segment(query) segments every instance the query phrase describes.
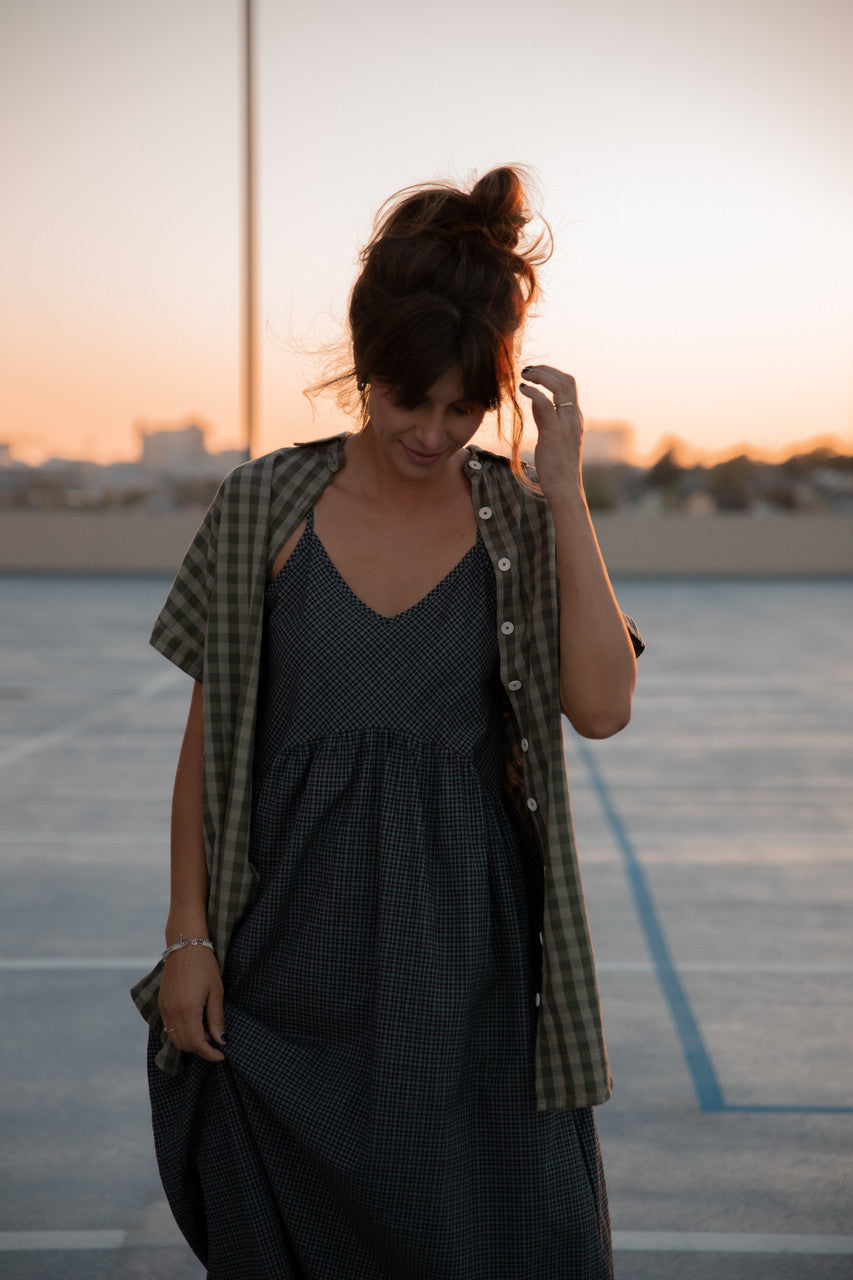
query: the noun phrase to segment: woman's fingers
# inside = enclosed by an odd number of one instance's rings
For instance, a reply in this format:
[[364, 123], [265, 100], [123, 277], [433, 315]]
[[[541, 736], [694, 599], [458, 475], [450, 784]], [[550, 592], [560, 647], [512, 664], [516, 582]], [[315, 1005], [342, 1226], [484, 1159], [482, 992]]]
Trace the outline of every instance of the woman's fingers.
[[165, 1030], [171, 1042], [181, 1051], [194, 1053], [208, 1061], [219, 1062], [225, 1059], [218, 1044], [224, 1044], [224, 1012], [222, 983], [218, 965], [211, 951], [189, 957], [178, 951], [170, 956], [164, 968], [158, 1002]]
[[225, 1027], [223, 991], [221, 985], [210, 993], [205, 1010], [207, 1029], [213, 1045], [225, 1045]]
[[553, 419], [555, 412], [553, 401], [536, 387], [522, 384], [519, 391], [530, 400], [534, 419], [537, 427], [540, 431], [548, 425], [549, 418]]
[[526, 380], [520, 384], [520, 392], [530, 400], [536, 425], [540, 432], [570, 425], [577, 431], [581, 431], [583, 419], [578, 403], [576, 382], [573, 376], [551, 366], [539, 365], [522, 368], [522, 377]]
[[181, 1051], [196, 1054], [207, 1061], [220, 1062], [224, 1060], [224, 1054], [211, 1039], [211, 1033], [205, 1028], [204, 1009], [201, 1005], [191, 1014], [173, 1023], [165, 1022], [164, 1027], [172, 1044]]
[[530, 400], [538, 435], [534, 459], [540, 485], [547, 496], [580, 485], [583, 420], [577, 401], [577, 390], [574, 376], [546, 364], [523, 367], [520, 391]]
[[209, 1040], [206, 1040], [191, 1051], [206, 1061], [212, 1062], [223, 1062], [225, 1059], [223, 1052], [215, 1047]]
[[194, 1052], [206, 1039], [203, 1014], [203, 1006], [177, 1012], [168, 1006], [161, 1006], [164, 1024], [164, 1031], [175, 1046], [183, 1051]]
[[522, 382], [519, 388], [521, 393], [529, 398], [534, 405], [539, 404], [553, 410], [554, 406], [552, 400], [541, 390], [537, 387], [530, 384]]
[[551, 366], [543, 365], [527, 366], [522, 369], [522, 377], [529, 383], [533, 383], [543, 387], [552, 394], [554, 404], [564, 405], [568, 401], [572, 406], [577, 406], [577, 390], [575, 380], [573, 376]]

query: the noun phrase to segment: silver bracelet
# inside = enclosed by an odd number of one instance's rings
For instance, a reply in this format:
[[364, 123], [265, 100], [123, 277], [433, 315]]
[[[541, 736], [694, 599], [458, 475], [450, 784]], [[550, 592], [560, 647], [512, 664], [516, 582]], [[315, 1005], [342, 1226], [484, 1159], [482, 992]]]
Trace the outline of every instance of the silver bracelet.
[[201, 938], [188, 938], [181, 934], [178, 941], [167, 947], [162, 954], [161, 961], [164, 961], [174, 951], [190, 946], [201, 946], [214, 951], [213, 943], [209, 939]]

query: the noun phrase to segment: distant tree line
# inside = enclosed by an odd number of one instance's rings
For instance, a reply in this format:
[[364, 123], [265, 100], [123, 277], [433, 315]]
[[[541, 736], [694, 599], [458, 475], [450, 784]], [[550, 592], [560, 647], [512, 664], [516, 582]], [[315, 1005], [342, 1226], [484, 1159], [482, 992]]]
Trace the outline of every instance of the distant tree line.
[[[592, 462], [584, 464], [583, 479], [589, 506], [598, 513], [633, 507], [663, 513], [794, 512], [853, 512], [853, 457], [824, 446], [793, 454], [780, 463], [767, 463], [741, 453], [711, 465], [682, 463], [678, 443], [667, 445], [651, 466], [642, 467], [623, 462]], [[221, 480], [216, 474], [155, 474], [133, 463], [102, 467], [92, 463], [68, 462], [58, 466], [0, 466], [0, 509], [67, 509], [90, 510], [143, 507], [152, 510], [172, 510], [188, 506], [207, 507]]]
[[853, 457], [824, 446], [792, 455], [780, 463], [768, 463], [741, 453], [711, 465], [680, 463], [676, 446], [668, 446], [648, 469], [621, 463], [584, 466], [584, 484], [589, 505], [595, 511], [610, 511], [627, 506], [645, 506], [663, 511], [745, 512], [760, 509], [787, 511], [853, 510]]

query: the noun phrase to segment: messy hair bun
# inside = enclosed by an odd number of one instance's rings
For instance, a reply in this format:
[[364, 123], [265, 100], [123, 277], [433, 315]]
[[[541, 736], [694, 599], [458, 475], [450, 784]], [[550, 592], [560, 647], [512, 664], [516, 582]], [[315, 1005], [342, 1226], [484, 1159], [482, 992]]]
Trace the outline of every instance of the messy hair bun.
[[481, 237], [498, 251], [514, 253], [529, 217], [520, 173], [513, 168], [503, 167], [489, 172], [467, 193], [449, 183], [410, 187], [392, 196], [380, 210], [374, 235], [362, 255], [362, 262], [367, 262], [374, 247], [386, 236]]
[[400, 405], [414, 408], [437, 379], [454, 365], [461, 365], [466, 399], [497, 411], [500, 431], [502, 404], [512, 405], [511, 451], [514, 470], [521, 474], [520, 453], [523, 419], [515, 394], [514, 357], [524, 319], [538, 292], [536, 269], [552, 252], [547, 224], [536, 238], [524, 235], [531, 219], [526, 189], [533, 185], [524, 168], [504, 166], [487, 172], [468, 192], [447, 181], [406, 188], [389, 199], [379, 211], [372, 237], [360, 255], [361, 270], [351, 293], [348, 316], [352, 351], [352, 367], [315, 389], [336, 387], [345, 393], [355, 384], [366, 422], [368, 387], [373, 378], [391, 386]]

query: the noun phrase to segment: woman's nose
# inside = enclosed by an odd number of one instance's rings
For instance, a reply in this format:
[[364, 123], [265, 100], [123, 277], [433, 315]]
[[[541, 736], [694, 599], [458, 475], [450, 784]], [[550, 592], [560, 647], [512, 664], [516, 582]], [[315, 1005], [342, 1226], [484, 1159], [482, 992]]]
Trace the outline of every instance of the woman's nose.
[[443, 442], [445, 434], [445, 414], [440, 408], [435, 407], [424, 411], [418, 423], [418, 434], [423, 444], [427, 446], [434, 445], [439, 445]]

